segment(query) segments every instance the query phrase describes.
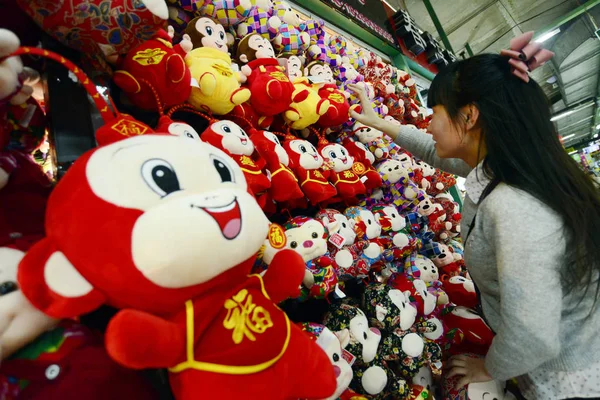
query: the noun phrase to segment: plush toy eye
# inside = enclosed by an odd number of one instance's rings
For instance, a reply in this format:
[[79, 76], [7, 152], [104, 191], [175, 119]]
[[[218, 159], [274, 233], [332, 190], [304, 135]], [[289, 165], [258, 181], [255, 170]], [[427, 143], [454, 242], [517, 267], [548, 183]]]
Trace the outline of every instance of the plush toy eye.
[[366, 130], [367, 132], [371, 132], [371, 128], [367, 128]]
[[332, 358], [334, 362], [338, 362], [340, 360], [340, 356], [336, 353], [335, 352], [332, 356]]
[[337, 156], [334, 151], [330, 151], [329, 154], [330, 158], [334, 158], [333, 159], [337, 158]]
[[341, 152], [342, 155], [346, 155], [346, 153], [344, 149], [342, 149]]
[[317, 239], [318, 238], [318, 234], [315, 232], [312, 233], [312, 238]]
[[424, 270], [427, 271], [429, 269], [426, 267], [424, 267]]
[[142, 176], [146, 183], [151, 189], [162, 197], [181, 189], [175, 172], [172, 166], [166, 161], [162, 159], [152, 159], [145, 162], [142, 166]]
[[364, 340], [367, 340], [367, 333], [365, 332], [363, 332], [363, 336]]
[[219, 35], [222, 41], [223, 40], [225, 39], [225, 34], [224, 32], [220, 32], [220, 35]]
[[210, 27], [206, 27], [206, 33], [210, 36], [212, 36], [213, 32], [213, 29]]
[[302, 153], [307, 153], [307, 150], [305, 146], [304, 145], [300, 145], [299, 148]]
[[224, 132], [229, 133], [231, 133], [232, 132], [230, 127], [226, 125], [224, 126], [222, 127], [224, 128], [222, 128]]
[[388, 172], [392, 172], [394, 170], [392, 168], [388, 168]]
[[226, 165], [226, 163], [217, 158], [213, 158], [213, 164], [215, 168], [219, 174], [222, 182], [235, 182], [234, 177], [233, 171]]
[[297, 248], [298, 244], [296, 241], [292, 241], [290, 244], [290, 247], [293, 249]]
[[368, 225], [372, 225], [372, 220], [368, 219], [368, 221], [367, 219]]
[[344, 223], [342, 223], [342, 227], [345, 228], [347, 228], [347, 225]]

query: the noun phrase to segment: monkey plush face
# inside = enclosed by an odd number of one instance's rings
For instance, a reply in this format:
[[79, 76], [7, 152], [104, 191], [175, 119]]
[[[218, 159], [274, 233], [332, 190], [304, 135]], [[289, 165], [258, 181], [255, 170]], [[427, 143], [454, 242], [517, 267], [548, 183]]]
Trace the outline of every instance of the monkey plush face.
[[190, 37], [194, 48], [205, 47], [214, 48], [228, 54], [228, 38], [223, 26], [213, 21], [212, 19], [204, 17], [198, 17], [191, 20], [185, 31]]
[[329, 66], [320, 62], [313, 62], [308, 65], [305, 71], [305, 75], [322, 79], [324, 83], [335, 83], [335, 81], [333, 72]]
[[307, 169], [316, 169], [320, 168], [323, 164], [323, 158], [319, 154], [316, 148], [309, 142], [305, 140], [292, 140], [289, 144], [289, 148], [297, 155], [298, 159], [298, 163], [302, 168]]
[[[251, 156], [254, 152], [254, 146], [247, 133], [238, 125], [230, 121], [224, 120], [213, 123], [210, 127], [209, 130], [222, 137], [221, 142], [221, 146], [232, 154]], [[205, 134], [211, 134], [208, 130]]]
[[268, 58], [275, 58], [275, 53], [272, 44], [265, 38], [258, 34], [250, 34], [243, 38], [238, 45], [237, 54], [237, 59], [242, 63], [246, 64], [257, 59]]
[[351, 168], [354, 162], [354, 159], [342, 145], [335, 143], [326, 146], [321, 149], [321, 153], [324, 159], [328, 162], [332, 164], [334, 171], [338, 173], [342, 172]]
[[302, 58], [296, 55], [292, 55], [287, 58], [287, 73], [289, 78], [292, 82], [297, 79], [302, 77], [303, 73], [302, 71], [304, 62]]
[[289, 164], [289, 157], [285, 150], [282, 146], [280, 141], [277, 135], [267, 131], [263, 131], [263, 136], [275, 144], [274, 150], [278, 157], [281, 164], [288, 166]]

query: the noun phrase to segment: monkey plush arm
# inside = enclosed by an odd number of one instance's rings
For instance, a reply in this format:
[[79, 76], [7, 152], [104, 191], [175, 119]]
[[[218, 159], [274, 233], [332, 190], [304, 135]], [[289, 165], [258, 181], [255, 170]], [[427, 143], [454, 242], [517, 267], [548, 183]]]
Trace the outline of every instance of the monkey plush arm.
[[301, 256], [293, 250], [281, 250], [275, 255], [266, 272], [263, 278], [265, 288], [271, 299], [274, 303], [278, 303], [288, 298], [297, 298], [300, 294], [299, 288], [303, 280], [305, 273], [305, 264]]
[[185, 327], [141, 311], [126, 309], [120, 311], [109, 323], [106, 333], [106, 347], [111, 357], [124, 366], [134, 369], [172, 367], [183, 358], [185, 351]]

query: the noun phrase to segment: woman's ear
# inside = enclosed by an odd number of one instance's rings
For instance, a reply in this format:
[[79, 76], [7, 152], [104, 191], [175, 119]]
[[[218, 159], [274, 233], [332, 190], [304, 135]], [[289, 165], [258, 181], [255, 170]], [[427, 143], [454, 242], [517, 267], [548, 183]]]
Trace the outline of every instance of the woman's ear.
[[467, 131], [472, 129], [478, 127], [478, 122], [480, 113], [478, 108], [473, 104], [471, 104], [464, 107], [461, 111], [464, 116], [465, 114], [465, 127]]

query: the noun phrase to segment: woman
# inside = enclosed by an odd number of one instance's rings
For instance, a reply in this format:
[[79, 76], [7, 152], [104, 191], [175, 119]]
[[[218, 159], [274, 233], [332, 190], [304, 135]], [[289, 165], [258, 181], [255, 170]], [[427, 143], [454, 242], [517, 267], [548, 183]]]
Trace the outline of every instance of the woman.
[[550, 118], [549, 104], [540, 86], [525, 74], [518, 74], [508, 56], [485, 54], [457, 62], [447, 67], [436, 76], [429, 91], [428, 106], [433, 109], [433, 118], [428, 129], [430, 135], [410, 127], [394, 125], [376, 116], [361, 86], [351, 86], [361, 98], [363, 114], [353, 113], [353, 118], [390, 136], [399, 145], [428, 163], [445, 171], [467, 178], [462, 231], [465, 244], [465, 261], [480, 292], [483, 314], [496, 335], [485, 359], [472, 359], [462, 356], [455, 357], [449, 362], [450, 376], [460, 376], [459, 387], [472, 382], [517, 378], [522, 392], [530, 399], [600, 398], [600, 312], [597, 307], [600, 286], [600, 196], [592, 182], [563, 149]]

